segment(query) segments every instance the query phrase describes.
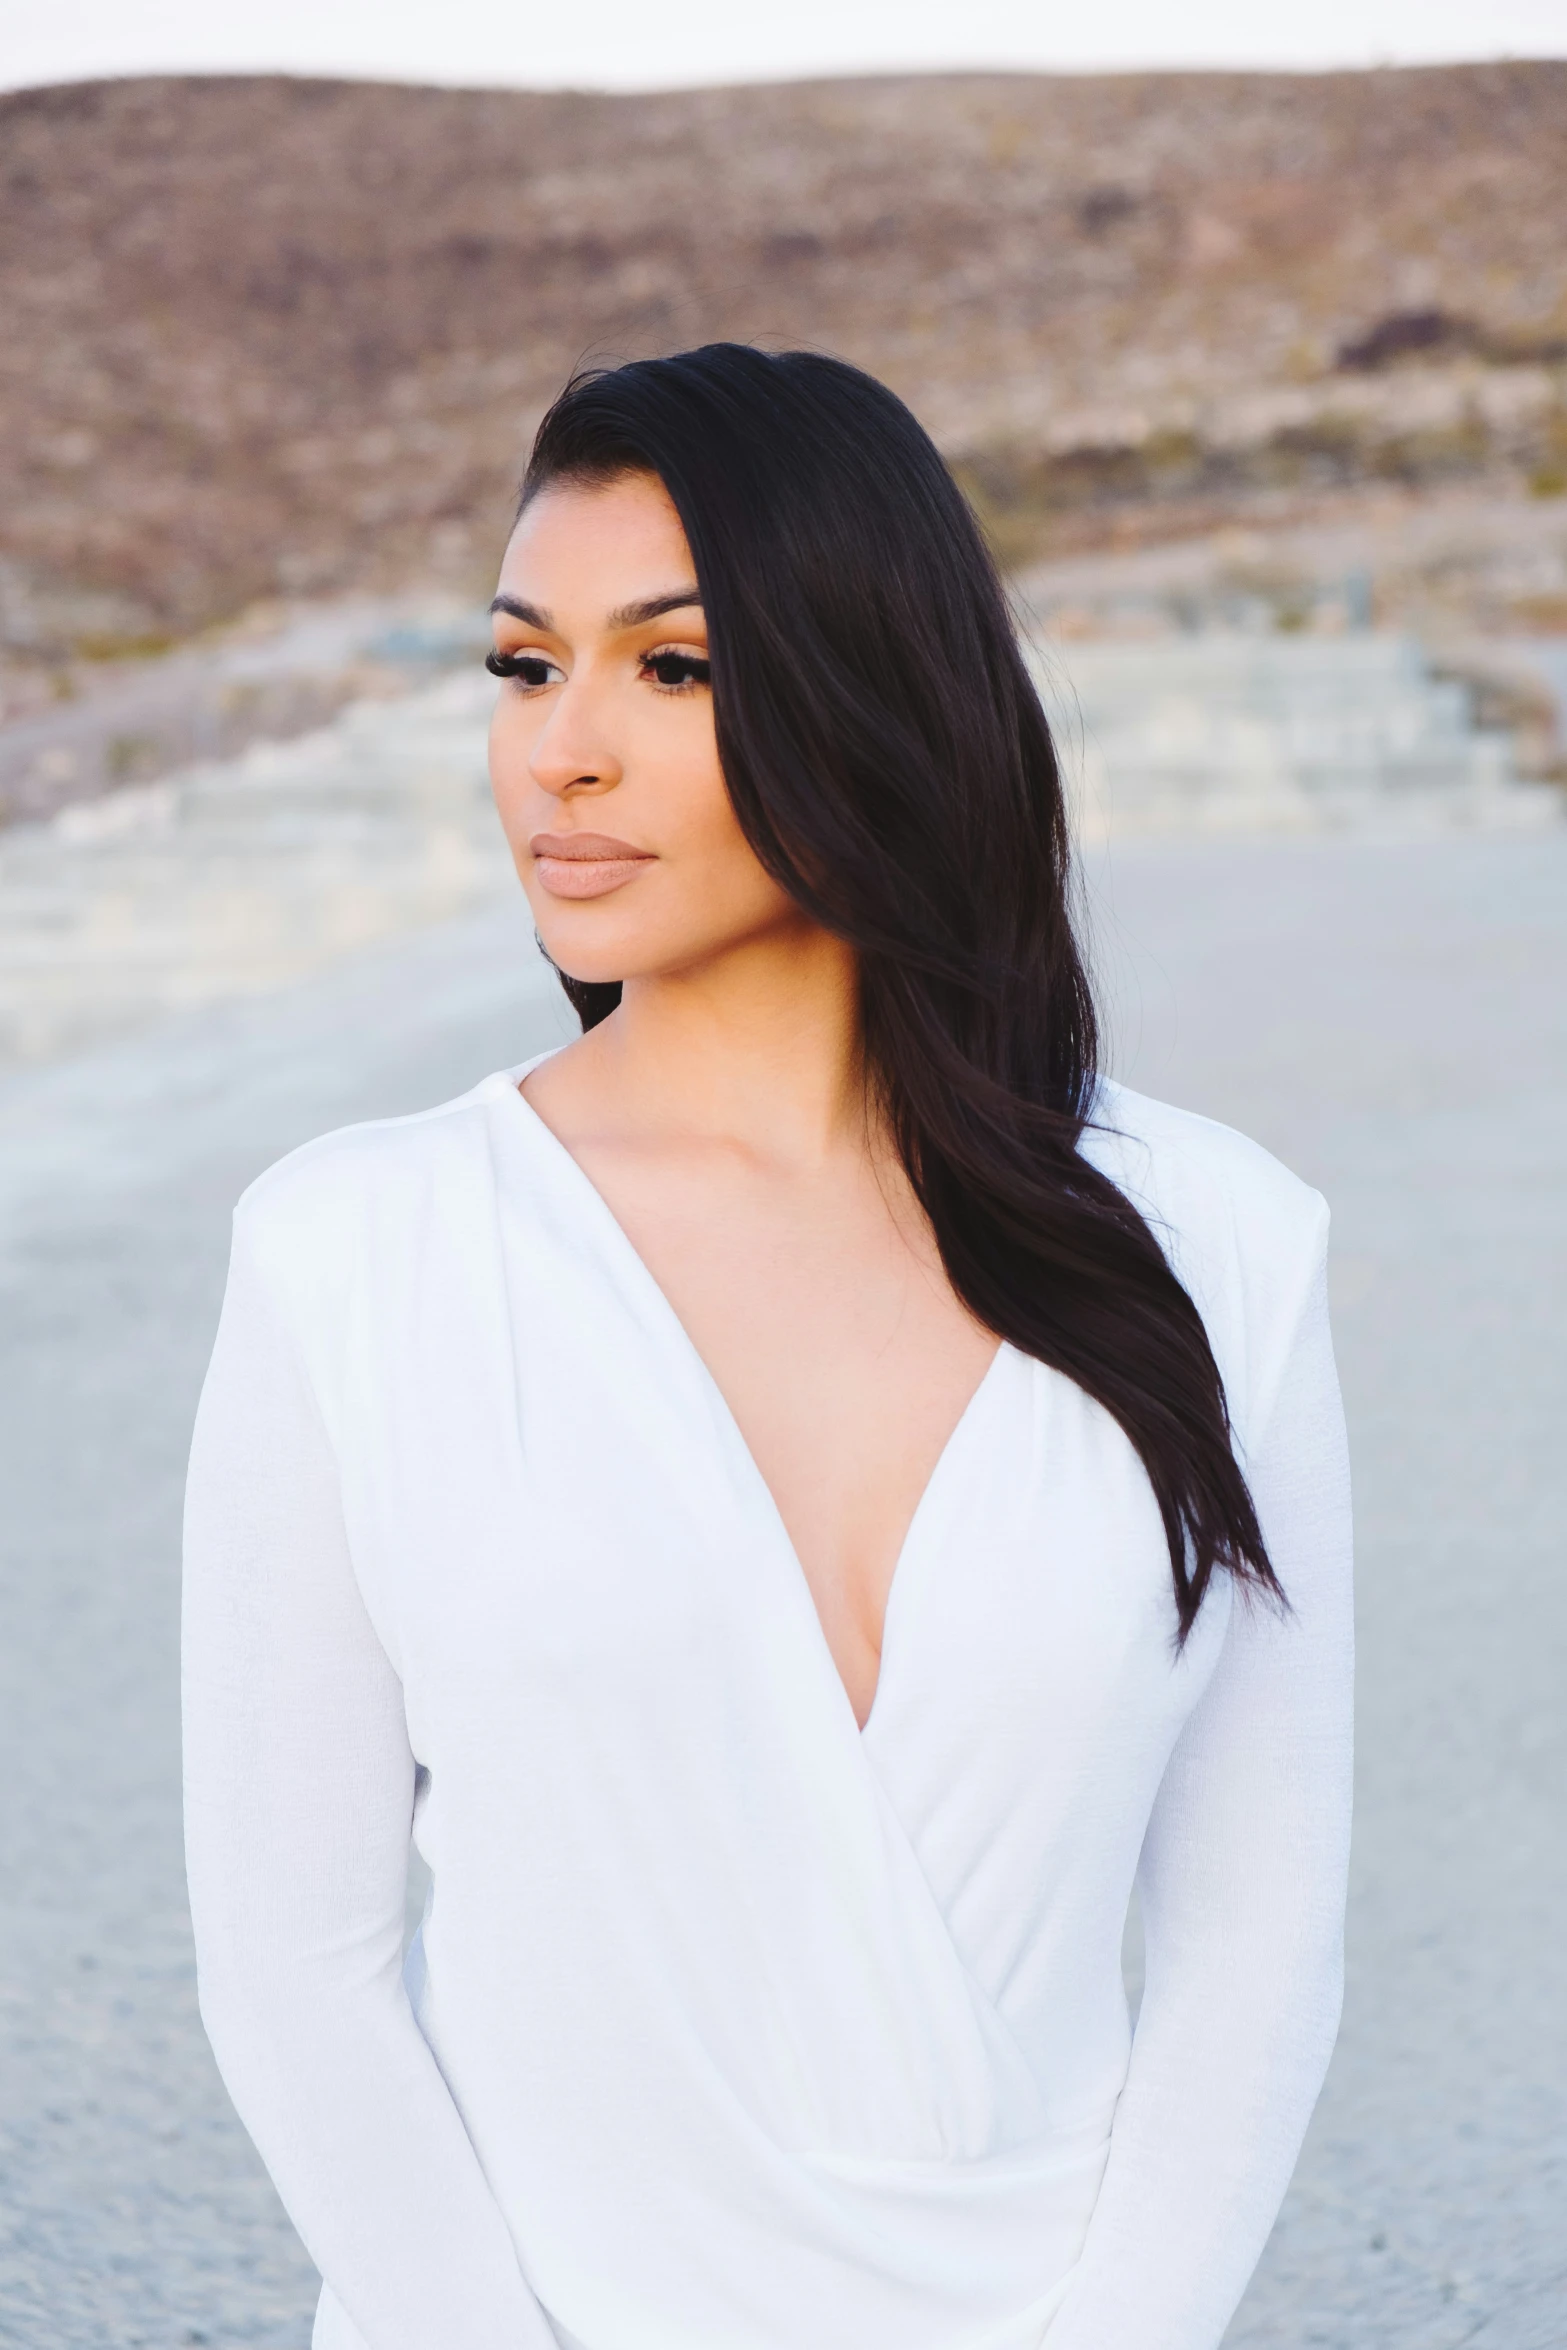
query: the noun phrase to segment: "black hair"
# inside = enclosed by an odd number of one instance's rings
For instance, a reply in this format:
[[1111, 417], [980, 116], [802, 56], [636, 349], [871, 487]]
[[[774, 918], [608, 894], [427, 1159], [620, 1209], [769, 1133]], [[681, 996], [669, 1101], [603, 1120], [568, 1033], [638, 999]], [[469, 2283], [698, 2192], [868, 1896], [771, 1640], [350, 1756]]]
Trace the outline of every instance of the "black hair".
[[[907, 407], [872, 376], [824, 355], [721, 344], [577, 375], [542, 421], [522, 487], [523, 505], [548, 484], [647, 473], [661, 480], [683, 524], [707, 614], [717, 746], [736, 817], [763, 865], [804, 909], [857, 950], [866, 1069], [955, 1291], [981, 1323], [1022, 1351], [1067, 1375], [1116, 1418], [1142, 1461], [1163, 1519], [1183, 1642], [1217, 1568], [1280, 1596], [1248, 1487], [1234, 1452], [1223, 1384], [1199, 1313], [1137, 1209], [1078, 1148], [1096, 1097], [1097, 1033], [1091, 990], [1074, 931], [1069, 836], [1057, 758], [999, 578], [974, 518], [934, 445]], [[614, 1011], [620, 986], [561, 977], [586, 1029]]]

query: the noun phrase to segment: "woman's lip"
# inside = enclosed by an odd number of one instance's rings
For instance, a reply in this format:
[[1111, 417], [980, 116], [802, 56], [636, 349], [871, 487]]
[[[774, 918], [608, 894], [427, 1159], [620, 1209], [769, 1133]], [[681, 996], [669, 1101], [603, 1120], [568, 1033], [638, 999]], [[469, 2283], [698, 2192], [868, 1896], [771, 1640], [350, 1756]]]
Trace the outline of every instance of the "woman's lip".
[[575, 832], [568, 834], [541, 833], [532, 837], [529, 844], [531, 853], [537, 858], [589, 861], [606, 861], [648, 858], [652, 855], [617, 837], [588, 832]]
[[566, 835], [534, 835], [529, 844], [539, 879], [549, 893], [560, 898], [583, 899], [599, 896], [619, 887], [654, 859], [652, 854], [611, 836], [587, 833]]

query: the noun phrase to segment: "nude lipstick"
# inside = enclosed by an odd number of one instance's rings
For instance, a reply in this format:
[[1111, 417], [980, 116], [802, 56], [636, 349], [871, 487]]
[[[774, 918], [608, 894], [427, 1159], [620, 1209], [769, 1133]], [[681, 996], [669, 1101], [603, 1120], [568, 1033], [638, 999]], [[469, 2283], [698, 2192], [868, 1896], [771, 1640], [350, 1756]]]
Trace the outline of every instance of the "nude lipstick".
[[564, 834], [542, 833], [530, 838], [529, 848], [539, 880], [552, 897], [575, 900], [595, 898], [618, 888], [656, 860], [653, 854], [612, 836], [586, 832]]

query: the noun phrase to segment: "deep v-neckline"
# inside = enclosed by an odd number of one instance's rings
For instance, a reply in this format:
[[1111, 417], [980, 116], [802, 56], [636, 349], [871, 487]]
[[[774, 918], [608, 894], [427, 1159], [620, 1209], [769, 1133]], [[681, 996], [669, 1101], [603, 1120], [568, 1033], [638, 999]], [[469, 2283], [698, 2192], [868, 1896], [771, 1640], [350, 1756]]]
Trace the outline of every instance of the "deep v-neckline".
[[912, 1509], [897, 1550], [883, 1608], [876, 1677], [863, 1723], [858, 1715], [829, 1640], [806, 1570], [778, 1503], [720, 1383], [675, 1306], [589, 1173], [521, 1091], [523, 1079], [553, 1055], [546, 1053], [500, 1075], [528, 1131], [536, 1135], [561, 1174], [580, 1191], [608, 1241], [703, 1388], [725, 1440], [772, 1525], [814, 1630], [816, 1645], [858, 1736], [865, 1740], [871, 1729], [886, 1678], [888, 1646], [895, 1606], [907, 1581], [905, 1569], [934, 1496], [946, 1481], [944, 1472], [996, 1381], [1007, 1343], [1000, 1341], [939, 1450]]

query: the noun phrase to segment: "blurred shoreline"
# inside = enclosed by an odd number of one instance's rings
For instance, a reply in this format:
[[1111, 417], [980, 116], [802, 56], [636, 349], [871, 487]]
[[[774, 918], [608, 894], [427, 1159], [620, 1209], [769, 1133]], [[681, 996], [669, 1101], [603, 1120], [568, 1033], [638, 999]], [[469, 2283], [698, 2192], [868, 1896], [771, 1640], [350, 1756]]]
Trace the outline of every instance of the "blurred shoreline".
[[490, 638], [483, 612], [456, 598], [413, 594], [307, 603], [278, 601], [252, 608], [236, 622], [160, 653], [65, 661], [9, 679], [9, 696], [0, 695], [0, 825], [44, 819], [71, 805], [157, 780], [193, 764], [235, 758], [256, 743], [286, 741], [322, 726], [352, 702], [398, 699], [460, 664], [480, 660]]

